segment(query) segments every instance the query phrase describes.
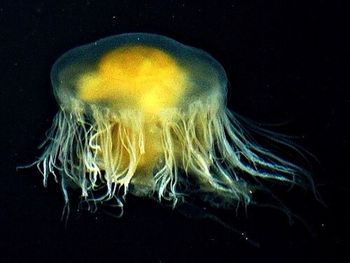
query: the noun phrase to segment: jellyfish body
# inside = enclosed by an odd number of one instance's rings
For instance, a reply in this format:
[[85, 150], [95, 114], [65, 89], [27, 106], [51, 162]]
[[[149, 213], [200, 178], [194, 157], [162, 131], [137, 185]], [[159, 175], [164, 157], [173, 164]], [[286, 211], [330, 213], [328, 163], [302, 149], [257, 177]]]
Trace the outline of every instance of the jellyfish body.
[[171, 202], [174, 206], [189, 195], [198, 193], [207, 201], [214, 205], [225, 206], [242, 202], [251, 203], [253, 190], [261, 189], [261, 181], [267, 179], [295, 183], [301, 178], [302, 170], [255, 143], [247, 135], [234, 114], [226, 108], [227, 78], [224, 69], [215, 59], [205, 52], [160, 35], [140, 33], [131, 33], [113, 36], [70, 50], [57, 60], [52, 69], [51, 78], [55, 96], [59, 104], [60, 108], [48, 135], [45, 151], [36, 163], [43, 174], [45, 186], [50, 173], [60, 182], [65, 198], [68, 203], [68, 188], [79, 188], [83, 199], [98, 202], [116, 198], [122, 204], [127, 193]]

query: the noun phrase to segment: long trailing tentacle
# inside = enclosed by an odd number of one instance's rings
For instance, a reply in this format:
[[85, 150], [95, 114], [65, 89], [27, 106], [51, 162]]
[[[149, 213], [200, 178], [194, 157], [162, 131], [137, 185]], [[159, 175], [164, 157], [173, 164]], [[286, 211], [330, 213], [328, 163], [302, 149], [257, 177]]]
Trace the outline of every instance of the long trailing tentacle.
[[[198, 100], [191, 103], [185, 111], [175, 108], [162, 111], [154, 122], [148, 122], [148, 125], [158, 125], [161, 130], [158, 141], [154, 142], [160, 145], [161, 151], [149, 165], [149, 183], [152, 188], [148, 195], [156, 194], [158, 200], [166, 200], [172, 202], [174, 207], [187, 193], [200, 192], [218, 197], [222, 204], [243, 202], [248, 205], [252, 200], [252, 190], [257, 189], [264, 191], [263, 182], [269, 180], [301, 185], [308, 180], [312, 181], [304, 170], [256, 143], [231, 111], [225, 110], [224, 106], [218, 103], [219, 99], [214, 96], [205, 101]], [[87, 114], [83, 110], [70, 111], [60, 110], [55, 117], [44, 144], [46, 147], [42, 155], [35, 163], [43, 176], [44, 185], [46, 185], [49, 174], [53, 175], [56, 181], [60, 181], [65, 199], [68, 203], [68, 187], [80, 188], [83, 199], [90, 202], [98, 203], [118, 197], [121, 189], [122, 200], [128, 192], [130, 185], [141, 187], [134, 178], [138, 175], [139, 162], [146, 150], [145, 143], [147, 142], [144, 117], [141, 112], [128, 110], [113, 112], [105, 108], [91, 106]], [[295, 146], [289, 144], [284, 140], [274, 136], [271, 140], [295, 150]], [[189, 176], [196, 186], [195, 191], [189, 183]], [[117, 205], [121, 207], [121, 198]]]

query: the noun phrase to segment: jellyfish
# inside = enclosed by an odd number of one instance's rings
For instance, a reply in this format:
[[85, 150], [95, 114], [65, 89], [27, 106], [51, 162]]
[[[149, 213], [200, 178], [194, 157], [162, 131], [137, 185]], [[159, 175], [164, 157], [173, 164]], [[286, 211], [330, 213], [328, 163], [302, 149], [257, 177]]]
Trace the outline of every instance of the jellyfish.
[[[69, 203], [71, 189], [78, 190], [82, 200], [99, 204], [111, 200], [121, 207], [125, 204], [127, 194], [155, 199], [175, 207], [193, 195], [215, 207], [229, 207], [242, 203], [247, 204], [254, 203], [255, 191], [271, 192], [264, 187], [264, 182], [272, 181], [290, 184], [302, 184], [307, 176], [302, 169], [257, 143], [247, 128], [250, 124], [227, 107], [228, 78], [222, 65], [205, 51], [185, 45], [165, 36], [145, 33], [126, 33], [105, 38], [70, 50], [61, 56], [52, 67], [51, 80], [55, 97], [59, 105], [59, 110], [47, 135], [42, 154], [35, 163], [43, 175], [44, 186], [52, 175], [61, 186], [65, 201]], [[267, 133], [273, 141], [279, 141], [272, 133]], [[281, 144], [289, 146], [287, 142], [280, 140]]]

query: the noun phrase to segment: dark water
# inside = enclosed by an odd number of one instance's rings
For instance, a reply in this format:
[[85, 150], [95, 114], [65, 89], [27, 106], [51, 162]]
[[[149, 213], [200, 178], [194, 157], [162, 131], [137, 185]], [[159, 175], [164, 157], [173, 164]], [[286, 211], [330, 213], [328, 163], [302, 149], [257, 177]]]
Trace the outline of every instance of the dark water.
[[[349, 110], [350, 100], [345, 59], [346, 44], [345, 11], [339, 1], [219, 1], [158, 1], [0, 1], [1, 124], [0, 237], [0, 262], [30, 261], [101, 262], [107, 260], [122, 262], [269, 262], [308, 261], [338, 262], [349, 248], [350, 221], [349, 212], [350, 177], [348, 169], [349, 157]], [[164, 34], [181, 42], [207, 50], [224, 65], [231, 83], [228, 103], [230, 108], [243, 115], [261, 122], [278, 124], [270, 129], [299, 137], [295, 140], [318, 158], [311, 164], [317, 187], [325, 206], [315, 199], [312, 193], [295, 188], [289, 191], [274, 186], [290, 209], [302, 219], [290, 224], [286, 215], [278, 210], [260, 207], [249, 207], [246, 211], [217, 211], [221, 218], [260, 244], [259, 248], [246, 241], [239, 235], [210, 220], [198, 220], [196, 210], [185, 211], [193, 218], [160, 206], [155, 202], [129, 196], [122, 219], [112, 218], [102, 211], [94, 214], [73, 210], [66, 226], [60, 219], [64, 202], [58, 186], [52, 179], [48, 188], [43, 188], [41, 175], [34, 169], [16, 172], [15, 166], [33, 161], [41, 153], [37, 149], [58, 108], [52, 93], [49, 77], [50, 67], [59, 56], [68, 49], [114, 34], [137, 31]]]

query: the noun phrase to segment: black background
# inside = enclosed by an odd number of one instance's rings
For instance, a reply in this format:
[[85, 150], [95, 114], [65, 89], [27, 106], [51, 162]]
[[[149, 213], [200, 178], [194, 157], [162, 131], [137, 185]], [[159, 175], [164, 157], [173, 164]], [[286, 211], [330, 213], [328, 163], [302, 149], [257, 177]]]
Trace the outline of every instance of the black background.
[[[350, 189], [349, 184], [349, 83], [345, 81], [350, 66], [344, 57], [349, 46], [345, 41], [349, 31], [345, 24], [345, 7], [338, 1], [125, 1], [118, 0], [108, 1], [10, 1], [0, 0], [0, 13], [1, 142], [0, 217], [0, 262], [30, 261], [69, 262], [197, 262], [296, 262], [339, 262], [349, 249], [350, 219], [348, 214]], [[16, 172], [16, 165], [29, 163], [41, 154], [37, 147], [41, 142], [58, 108], [52, 93], [49, 76], [50, 67], [61, 54], [71, 48], [94, 41], [100, 38], [124, 32], [148, 32], [166, 35], [186, 44], [201, 48], [212, 54], [225, 68], [231, 83], [228, 106], [240, 114], [261, 122], [278, 124], [271, 129], [298, 136], [297, 142], [316, 156], [318, 161], [311, 161], [315, 181], [326, 206], [317, 201], [311, 193], [295, 189], [282, 193], [289, 207], [306, 222], [306, 226], [299, 221], [290, 225], [286, 216], [279, 211], [266, 208], [249, 207], [247, 213], [234, 211], [218, 212], [238, 230], [246, 233], [260, 244], [258, 248], [245, 241], [238, 235], [209, 220], [189, 218], [151, 201], [128, 197], [124, 216], [120, 219], [113, 218], [100, 211], [94, 214], [72, 211], [66, 227], [60, 219], [64, 201], [58, 186], [52, 179], [47, 189], [42, 186], [42, 176], [34, 169]]]

